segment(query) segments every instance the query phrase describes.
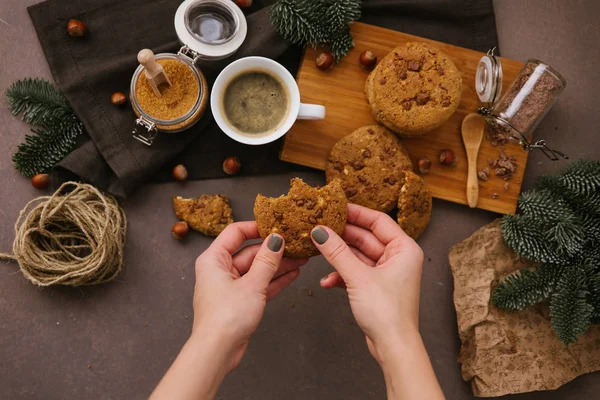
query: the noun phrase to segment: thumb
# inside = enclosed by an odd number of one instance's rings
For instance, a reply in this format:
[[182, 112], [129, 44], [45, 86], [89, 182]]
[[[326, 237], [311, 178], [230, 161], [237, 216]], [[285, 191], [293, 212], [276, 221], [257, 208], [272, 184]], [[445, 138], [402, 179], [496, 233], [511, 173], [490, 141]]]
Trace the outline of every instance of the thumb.
[[332, 230], [323, 226], [317, 226], [310, 234], [315, 245], [324, 257], [340, 274], [345, 281], [352, 277], [364, 264], [355, 255], [341, 237]]
[[266, 289], [276, 273], [278, 269], [282, 259], [284, 248], [284, 241], [283, 237], [277, 234], [271, 234], [263, 243], [256, 255], [249, 270], [244, 277], [248, 280], [252, 281], [252, 284], [257, 286], [261, 289]]

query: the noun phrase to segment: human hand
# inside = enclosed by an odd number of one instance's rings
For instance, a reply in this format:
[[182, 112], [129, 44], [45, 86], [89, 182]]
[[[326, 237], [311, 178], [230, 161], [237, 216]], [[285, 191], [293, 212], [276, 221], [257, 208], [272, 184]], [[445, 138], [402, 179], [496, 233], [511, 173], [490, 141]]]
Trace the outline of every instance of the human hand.
[[348, 221], [341, 238], [329, 228], [321, 226], [314, 229], [311, 234], [313, 241], [326, 259], [337, 270], [321, 280], [321, 287], [328, 288], [339, 286], [347, 289], [350, 305], [357, 322], [366, 336], [369, 349], [374, 358], [381, 363], [383, 354], [410, 335], [418, 334], [418, 320], [421, 276], [423, 259], [423, 252], [416, 242], [403, 232], [396, 222], [386, 214], [353, 204], [348, 204]]
[[247, 240], [260, 238], [256, 223], [252, 221], [235, 223], [229, 226], [219, 235], [208, 249], [198, 257], [195, 264], [196, 280], [194, 295], [194, 320], [192, 336], [200, 337], [202, 341], [208, 338], [225, 352], [226, 374], [238, 366], [247, 347], [250, 337], [257, 327], [263, 315], [266, 302], [270, 300], [297, 278], [300, 272], [298, 268], [306, 263], [308, 259], [294, 259], [282, 258], [285, 243], [283, 238], [276, 234], [271, 235], [261, 244], [250, 245], [238, 251], [241, 245]]

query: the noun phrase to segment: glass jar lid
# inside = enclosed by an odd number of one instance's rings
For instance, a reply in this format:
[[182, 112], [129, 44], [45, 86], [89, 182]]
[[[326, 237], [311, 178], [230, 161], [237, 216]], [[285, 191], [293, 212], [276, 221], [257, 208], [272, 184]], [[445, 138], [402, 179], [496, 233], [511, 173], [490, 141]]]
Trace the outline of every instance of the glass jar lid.
[[501, 94], [502, 90], [503, 71], [501, 61], [494, 53], [495, 47], [488, 51], [480, 60], [476, 72], [475, 87], [480, 101], [492, 105], [498, 100]]
[[247, 32], [247, 22], [241, 9], [231, 0], [185, 0], [177, 9], [174, 22], [176, 32], [179, 39], [184, 45], [183, 53], [191, 52], [194, 59], [217, 60], [225, 58], [235, 53], [245, 39]]

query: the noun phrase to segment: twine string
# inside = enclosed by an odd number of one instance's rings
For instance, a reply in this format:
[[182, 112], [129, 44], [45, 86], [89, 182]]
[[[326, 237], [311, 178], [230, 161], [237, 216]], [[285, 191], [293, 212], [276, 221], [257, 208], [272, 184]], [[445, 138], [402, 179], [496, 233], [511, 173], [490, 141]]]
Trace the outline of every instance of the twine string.
[[40, 286], [61, 285], [75, 286], [99, 284], [113, 280], [123, 268], [123, 253], [127, 224], [124, 212], [113, 197], [104, 195], [92, 185], [66, 181], [52, 196], [43, 196], [30, 201], [20, 213], [15, 225], [15, 239], [13, 245], [13, 254], [0, 253], [0, 259], [13, 260], [17, 261], [24, 276], [33, 283]]

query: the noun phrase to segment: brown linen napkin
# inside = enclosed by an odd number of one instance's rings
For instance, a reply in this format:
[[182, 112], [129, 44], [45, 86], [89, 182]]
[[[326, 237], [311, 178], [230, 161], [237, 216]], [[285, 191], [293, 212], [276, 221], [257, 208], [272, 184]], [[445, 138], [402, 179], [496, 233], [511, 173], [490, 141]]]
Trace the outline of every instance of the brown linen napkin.
[[[126, 197], [147, 180], [170, 180], [170, 171], [174, 164], [183, 163], [187, 167], [190, 179], [224, 177], [221, 165], [226, 157], [234, 155], [242, 159], [244, 174], [263, 174], [295, 170], [299, 167], [277, 160], [281, 142], [265, 146], [246, 146], [231, 140], [218, 129], [209, 112], [191, 129], [171, 136], [161, 135], [150, 149], [131, 138], [134, 116], [130, 107], [116, 108], [110, 104], [110, 95], [116, 91], [128, 92], [131, 77], [137, 65], [136, 56], [139, 50], [146, 47], [158, 52], [176, 52], [180, 47], [175, 32], [173, 19], [180, 0], [51, 0], [29, 7], [29, 12], [55, 81], [83, 122], [88, 135], [81, 146], [58, 165], [57, 172], [62, 180], [77, 176], [117, 196]], [[497, 44], [492, 0], [370, 0], [363, 2], [363, 16], [362, 21], [483, 51]], [[289, 45], [273, 31], [265, 3], [273, 2], [256, 0], [248, 16], [248, 35], [244, 44], [231, 58], [217, 62], [200, 64], [210, 84], [222, 68], [235, 59], [250, 55], [258, 55], [276, 59], [295, 74], [300, 63], [301, 49]], [[83, 38], [70, 38], [65, 27], [70, 18], [82, 19], [87, 25], [89, 33]]]
[[503, 241], [499, 219], [480, 229], [467, 239], [451, 248], [449, 258], [454, 280], [454, 300], [457, 316], [459, 335], [462, 342], [459, 361], [462, 365], [462, 375], [465, 382], [470, 380], [474, 395], [480, 397], [491, 397], [542, 390], [555, 389], [583, 374], [600, 370], [600, 325], [594, 325], [573, 345], [566, 347], [558, 340], [550, 324], [548, 304], [541, 304], [520, 312], [505, 312], [490, 304], [490, 295], [499, 280], [516, 270], [532, 266], [507, 247]]

